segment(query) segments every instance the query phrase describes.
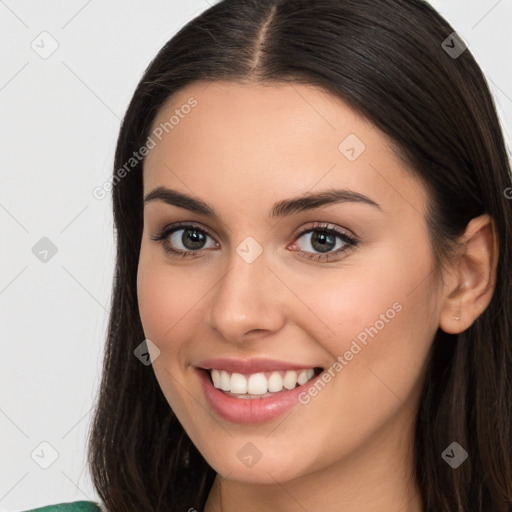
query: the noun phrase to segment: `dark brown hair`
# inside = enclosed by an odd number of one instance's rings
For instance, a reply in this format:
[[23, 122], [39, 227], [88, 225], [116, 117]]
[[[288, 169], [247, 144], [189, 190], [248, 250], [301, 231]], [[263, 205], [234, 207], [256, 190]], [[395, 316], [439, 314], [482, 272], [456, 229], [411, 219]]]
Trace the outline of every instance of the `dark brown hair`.
[[[512, 512], [512, 367], [511, 313], [512, 309], [512, 248], [511, 203], [503, 194], [511, 185], [510, 165], [493, 101], [482, 73], [468, 48], [455, 58], [441, 44], [455, 31], [435, 10], [422, 0], [224, 0], [202, 13], [185, 26], [160, 50], [141, 78], [122, 123], [115, 156], [115, 174], [146, 141], [158, 110], [177, 91], [198, 80], [289, 82], [315, 85], [337, 96], [385, 133], [413, 172], [427, 187], [430, 202], [427, 220], [437, 270], [450, 258], [450, 250], [471, 219], [485, 212], [493, 217], [499, 242], [499, 257], [495, 290], [488, 307], [467, 330], [455, 336], [438, 330], [431, 348], [415, 433], [415, 476], [419, 483], [425, 512]], [[134, 355], [134, 350], [145, 338], [138, 311], [136, 281], [143, 217], [142, 161], [121, 179], [117, 174], [112, 191], [117, 250], [110, 318], [101, 385], [89, 442], [89, 463], [95, 487], [109, 512], [183, 511], [192, 507], [202, 510], [216, 474], [192, 444], [163, 395], [151, 366], [144, 366]], [[469, 454], [468, 460], [454, 470], [440, 456], [452, 441], [458, 442]]]

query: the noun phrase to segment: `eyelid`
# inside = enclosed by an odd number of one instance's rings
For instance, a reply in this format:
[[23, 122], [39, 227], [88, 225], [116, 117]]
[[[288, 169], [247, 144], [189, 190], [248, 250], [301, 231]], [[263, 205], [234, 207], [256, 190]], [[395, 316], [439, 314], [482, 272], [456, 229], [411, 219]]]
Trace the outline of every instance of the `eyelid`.
[[[314, 221], [311, 225], [298, 229], [292, 236], [294, 241], [300, 236], [306, 233], [320, 229], [331, 230], [337, 233], [342, 234], [348, 238], [358, 241], [358, 237], [351, 231], [345, 228], [341, 228], [335, 224], [319, 221]], [[207, 234], [218, 243], [215, 237], [206, 226], [194, 221], [181, 221], [169, 224], [160, 229], [157, 236], [176, 231], [178, 228], [189, 227], [197, 228]]]
[[[349, 230], [328, 222], [316, 221], [311, 224], [301, 228], [293, 237], [293, 241], [291, 245], [294, 246], [299, 238], [306, 234], [317, 231], [330, 233], [339, 238], [343, 241], [344, 246], [333, 252], [320, 253], [304, 251], [300, 249], [293, 251], [305, 254], [302, 258], [311, 260], [324, 261], [323, 258], [327, 261], [331, 258], [336, 258], [340, 254], [355, 248], [359, 243], [360, 239]], [[168, 237], [181, 229], [188, 228], [196, 229], [203, 232], [213, 240], [217, 247], [220, 245], [216, 239], [210, 232], [208, 228], [197, 222], [191, 221], [181, 221], [166, 225], [155, 235], [149, 236], [152, 240], [164, 243], [164, 250], [169, 253], [173, 253], [174, 256], [191, 257], [198, 256], [207, 249], [202, 248], [197, 250], [176, 250], [165, 247], [165, 243]]]
[[162, 229], [158, 230], [157, 234], [150, 237], [155, 240], [155, 237], [166, 237], [180, 229], [187, 228], [196, 228], [201, 231], [205, 233], [210, 237], [218, 244], [219, 244], [214, 235], [210, 232], [208, 228], [199, 223], [190, 221], [181, 221], [165, 225]]
[[297, 232], [297, 233], [293, 235], [294, 241], [299, 237], [306, 233], [323, 230], [328, 231], [332, 231], [338, 235], [342, 235], [351, 240], [355, 242], [358, 241], [358, 237], [350, 230], [328, 222], [315, 221], [310, 225], [305, 227], [301, 227]]
[[296, 246], [298, 240], [307, 234], [317, 232], [329, 233], [341, 240], [343, 245], [335, 251], [329, 252], [310, 252], [299, 249], [294, 251], [302, 254], [300, 258], [317, 262], [326, 263], [339, 261], [346, 254], [357, 248], [361, 240], [349, 230], [330, 223], [317, 221], [310, 226], [302, 228], [294, 237], [294, 241], [292, 242], [292, 246]]

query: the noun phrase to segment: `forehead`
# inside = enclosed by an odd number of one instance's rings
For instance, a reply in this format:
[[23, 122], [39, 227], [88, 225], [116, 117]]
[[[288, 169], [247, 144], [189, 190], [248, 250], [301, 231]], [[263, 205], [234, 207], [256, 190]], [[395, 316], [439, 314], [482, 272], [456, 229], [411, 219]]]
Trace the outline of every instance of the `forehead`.
[[314, 86], [292, 83], [265, 83], [197, 82], [177, 92], [159, 111], [151, 128], [155, 146], [146, 157], [144, 165], [144, 194], [161, 184], [203, 197], [216, 197], [222, 201], [227, 193], [251, 201], [256, 198], [274, 200], [293, 195], [340, 186], [371, 195], [387, 209], [398, 208], [402, 213], [416, 205], [416, 211], [426, 206], [426, 195], [423, 187], [393, 150], [387, 137], [371, 123], [353, 111], [343, 100]]

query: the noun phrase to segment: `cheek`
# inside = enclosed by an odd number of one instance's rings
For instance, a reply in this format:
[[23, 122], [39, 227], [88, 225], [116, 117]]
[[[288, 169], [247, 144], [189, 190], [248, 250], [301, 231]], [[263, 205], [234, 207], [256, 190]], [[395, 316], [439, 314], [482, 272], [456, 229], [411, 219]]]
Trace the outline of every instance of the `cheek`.
[[[382, 247], [376, 259], [380, 265], [358, 265], [357, 269], [348, 270], [333, 280], [319, 276], [314, 280], [301, 282], [294, 291], [310, 308], [308, 314], [294, 317], [301, 327], [337, 361], [330, 367], [334, 378], [304, 398], [310, 402], [304, 406], [305, 418], [324, 418], [318, 425], [318, 444], [312, 451], [319, 454], [315, 463], [321, 468], [330, 456], [333, 463], [344, 450], [348, 451], [358, 444], [367, 442], [386, 424], [403, 410], [406, 418], [416, 406], [423, 368], [436, 328], [436, 323], [427, 306], [435, 301], [429, 277], [430, 260], [413, 251], [401, 252], [389, 247]], [[326, 454], [321, 439], [337, 439], [341, 430], [345, 437], [332, 445], [332, 453]], [[293, 441], [286, 448], [293, 451]]]
[[[384, 251], [377, 258], [380, 265], [372, 265], [362, 262], [351, 268], [332, 269], [328, 272], [305, 274], [299, 277], [290, 273], [283, 276], [283, 280], [292, 288], [294, 296], [290, 296], [289, 311], [305, 331], [309, 332], [312, 338], [323, 344], [331, 340], [329, 352], [345, 350], [345, 342], [353, 339], [377, 322], [379, 327], [382, 327], [382, 321], [394, 320], [397, 315], [397, 310], [405, 307], [407, 283], [414, 282], [413, 276], [406, 276], [391, 264], [386, 263]], [[393, 259], [390, 254], [387, 261]]]
[[[368, 391], [367, 399], [359, 403], [372, 404], [371, 394], [379, 395], [386, 388], [376, 375], [381, 376], [392, 389], [408, 394], [419, 376], [437, 328], [435, 315], [436, 299], [430, 273], [432, 264], [428, 246], [420, 240], [415, 240], [415, 246], [405, 248], [405, 244], [383, 244], [372, 249], [372, 262], [352, 259], [350, 268], [342, 268], [338, 275], [333, 270], [304, 280], [295, 278], [294, 293], [308, 306], [307, 310], [297, 303], [297, 312], [302, 310], [303, 315], [294, 314], [295, 321], [331, 355], [333, 361], [341, 355], [343, 370], [335, 373], [345, 375], [336, 382], [345, 381], [342, 387], [349, 387], [359, 398]], [[292, 282], [292, 275], [287, 275], [288, 283]]]
[[[137, 288], [139, 311], [145, 335], [158, 345], [163, 345], [168, 340], [176, 341], [180, 339], [180, 333], [194, 314], [194, 307], [198, 306], [204, 291], [193, 275], [188, 275], [180, 269], [174, 269], [164, 263], [150, 258], [145, 259], [142, 253], [137, 276]], [[174, 342], [172, 346], [177, 347]], [[169, 348], [166, 343], [166, 350]]]
[[195, 406], [188, 393], [183, 393], [182, 368], [188, 343], [191, 333], [198, 324], [197, 314], [201, 297], [204, 293], [194, 276], [188, 276], [183, 270], [173, 269], [161, 259], [146, 257], [142, 251], [137, 276], [137, 291], [140, 316], [145, 336], [155, 344], [160, 351], [159, 355], [153, 362], [152, 367], [158, 382], [170, 406], [181, 421], [186, 422], [190, 412]]

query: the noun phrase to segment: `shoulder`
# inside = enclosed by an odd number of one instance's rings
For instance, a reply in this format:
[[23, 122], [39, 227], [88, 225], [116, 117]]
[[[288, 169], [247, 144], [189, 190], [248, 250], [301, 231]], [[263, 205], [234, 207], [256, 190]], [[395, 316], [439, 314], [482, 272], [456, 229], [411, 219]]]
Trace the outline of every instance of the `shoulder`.
[[75, 502], [55, 504], [42, 507], [25, 511], [23, 512], [105, 512], [104, 508], [98, 503], [90, 501], [75, 501]]

